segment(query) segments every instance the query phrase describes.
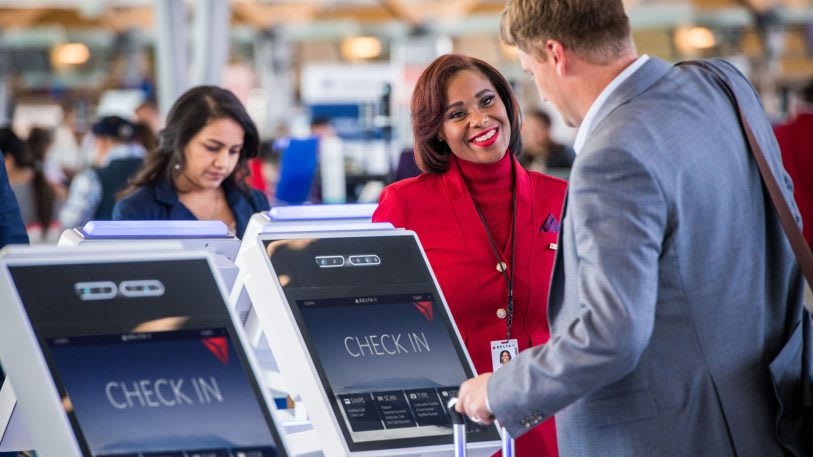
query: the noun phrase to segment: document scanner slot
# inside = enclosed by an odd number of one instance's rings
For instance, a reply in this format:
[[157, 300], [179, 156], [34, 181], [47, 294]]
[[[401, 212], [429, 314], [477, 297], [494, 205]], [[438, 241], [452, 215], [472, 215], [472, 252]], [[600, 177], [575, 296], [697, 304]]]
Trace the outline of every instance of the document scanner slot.
[[376, 266], [381, 264], [381, 259], [377, 255], [372, 254], [368, 255], [353, 255], [349, 256], [348, 260], [351, 266]]
[[100, 281], [96, 282], [80, 282], [74, 284], [74, 290], [81, 300], [86, 300], [84, 301], [111, 299], [117, 296], [118, 290], [116, 284], [110, 281]]
[[157, 280], [130, 280], [128, 281], [124, 281], [119, 284], [119, 289], [122, 295], [126, 297], [152, 297], [164, 295], [165, 289], [162, 283]]
[[317, 265], [321, 268], [333, 268], [340, 267], [344, 266], [344, 257], [340, 255], [336, 255], [332, 256], [316, 256], [315, 258]]

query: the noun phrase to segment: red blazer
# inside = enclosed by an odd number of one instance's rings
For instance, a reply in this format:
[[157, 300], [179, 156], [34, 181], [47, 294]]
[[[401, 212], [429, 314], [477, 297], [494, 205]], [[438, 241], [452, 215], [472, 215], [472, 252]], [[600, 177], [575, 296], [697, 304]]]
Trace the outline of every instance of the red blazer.
[[[507, 308], [507, 285], [500, 272], [496, 271], [496, 260], [485, 230], [458, 167], [452, 163], [447, 172], [439, 175], [426, 173], [393, 183], [385, 188], [373, 217], [373, 222], [386, 222], [416, 232], [429, 260], [471, 358], [478, 373], [492, 372], [490, 341], [505, 339], [507, 321], [496, 316], [498, 308]], [[520, 351], [548, 341], [547, 300], [558, 232], [542, 228], [550, 215], [559, 223], [566, 189], [566, 181], [526, 170], [513, 158], [517, 192], [516, 242], [514, 284], [514, 309], [511, 337], [517, 339]], [[517, 440], [517, 455], [557, 456], [553, 421], [548, 421]]]

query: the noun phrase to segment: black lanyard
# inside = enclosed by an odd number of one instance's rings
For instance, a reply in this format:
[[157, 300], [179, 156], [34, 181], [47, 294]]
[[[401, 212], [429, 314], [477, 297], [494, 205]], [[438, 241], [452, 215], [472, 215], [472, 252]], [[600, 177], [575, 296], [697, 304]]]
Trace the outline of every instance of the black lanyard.
[[474, 205], [486, 233], [494, 255], [498, 261], [499, 269], [505, 279], [507, 286], [507, 304], [506, 341], [510, 339], [514, 306], [513, 295], [513, 274], [515, 261], [516, 229], [516, 179], [513, 172], [513, 163], [512, 166], [512, 219], [511, 223], [512, 227], [511, 242], [511, 263], [510, 268], [506, 271], [505, 265], [484, 217], [478, 206]]

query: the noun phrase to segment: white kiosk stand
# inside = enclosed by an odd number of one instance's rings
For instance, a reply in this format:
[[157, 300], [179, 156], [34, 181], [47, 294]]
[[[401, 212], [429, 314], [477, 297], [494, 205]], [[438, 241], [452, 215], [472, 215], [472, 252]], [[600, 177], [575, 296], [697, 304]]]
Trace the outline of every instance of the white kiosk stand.
[[16, 396], [11, 382], [0, 367], [0, 452], [14, 452], [28, 450], [32, 450], [31, 440], [24, 426], [19, 409], [16, 406]]
[[93, 457], [151, 455], [284, 457], [291, 455], [275, 423], [273, 404], [257, 379], [258, 367], [237, 317], [226, 304], [225, 289], [209, 253], [168, 248], [166, 243], [153, 249], [142, 245], [127, 249], [93, 245], [85, 248], [11, 247], [0, 251], [0, 342], [0, 356], [13, 383], [34, 448], [41, 457]]
[[227, 290], [231, 290], [238, 275], [238, 269], [234, 264], [242, 241], [229, 232], [227, 225], [220, 221], [183, 221], [160, 220], [156, 221], [90, 221], [80, 228], [66, 229], [59, 239], [58, 246], [76, 246], [102, 243], [106, 244], [135, 243], [144, 244], [164, 240], [178, 241], [187, 250], [201, 249], [212, 252], [218, 272], [226, 285]]
[[[425, 256], [413, 232], [393, 229], [259, 234], [246, 251], [245, 284], [261, 326], [287, 385], [294, 388], [305, 404], [326, 457], [440, 456], [453, 453], [452, 423], [445, 406], [448, 399], [455, 396], [460, 383], [475, 373]], [[470, 422], [467, 435], [471, 455], [489, 455], [500, 447], [500, 436], [495, 426], [482, 427]]]

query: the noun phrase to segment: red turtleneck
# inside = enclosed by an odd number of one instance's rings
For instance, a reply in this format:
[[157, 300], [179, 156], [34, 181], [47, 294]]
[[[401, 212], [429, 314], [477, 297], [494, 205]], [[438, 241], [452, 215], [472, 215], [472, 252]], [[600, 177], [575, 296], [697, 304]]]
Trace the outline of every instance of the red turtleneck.
[[458, 158], [457, 161], [474, 203], [482, 215], [498, 249], [502, 253], [508, 252], [507, 245], [510, 239], [512, 219], [512, 161], [508, 151], [504, 157], [495, 163], [484, 164], [469, 162]]

